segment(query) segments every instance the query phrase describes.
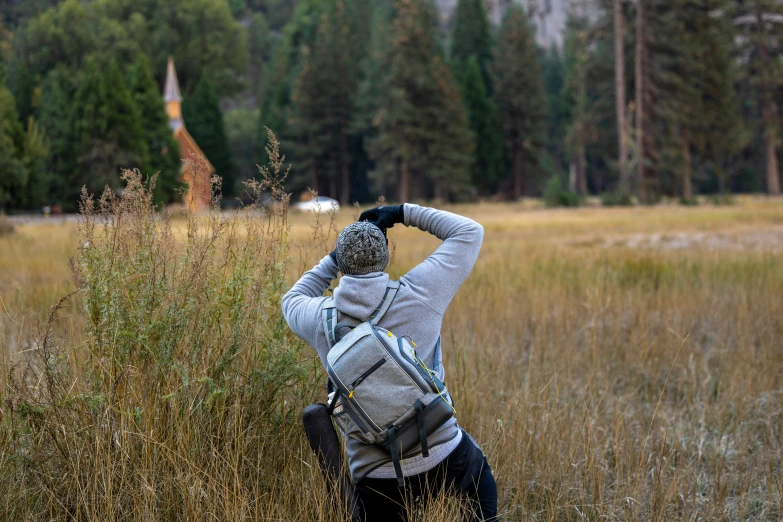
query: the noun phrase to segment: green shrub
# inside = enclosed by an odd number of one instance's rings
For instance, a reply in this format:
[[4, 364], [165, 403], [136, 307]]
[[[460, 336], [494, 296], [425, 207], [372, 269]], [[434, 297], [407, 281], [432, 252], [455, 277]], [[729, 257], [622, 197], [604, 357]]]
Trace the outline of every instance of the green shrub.
[[562, 180], [559, 175], [553, 175], [547, 182], [543, 194], [545, 203], [547, 207], [576, 207], [580, 205], [580, 199], [578, 195], [563, 188]]
[[713, 194], [708, 197], [709, 202], [716, 206], [730, 206], [736, 204], [736, 198], [733, 194], [727, 193], [716, 193], [718, 194]]
[[[288, 198], [280, 184], [285, 176], [276, 141], [270, 132], [270, 168], [261, 168], [262, 181], [247, 184], [258, 203], [262, 193], [271, 194], [271, 204], [254, 203], [236, 213], [222, 214], [216, 202], [206, 215], [188, 214], [184, 231], [172, 225], [168, 216], [155, 212], [151, 186], [145, 186], [138, 170], [123, 173], [126, 188], [119, 199], [108, 188], [97, 201], [83, 192], [79, 225], [80, 252], [73, 265], [79, 289], [56, 305], [27, 365], [17, 366], [11, 376], [8, 417], [13, 430], [5, 445], [0, 490], [16, 491], [15, 498], [25, 510], [10, 518], [26, 518], [29, 512], [45, 512], [48, 519], [130, 520], [143, 511], [149, 519], [194, 519], [204, 504], [219, 505], [228, 487], [236, 499], [255, 499], [271, 494], [275, 479], [294, 459], [289, 432], [298, 425], [301, 409], [319, 390], [309, 384], [322, 377], [312, 355], [285, 325], [280, 306], [289, 266]], [[87, 319], [84, 341], [72, 346], [55, 328], [57, 312], [67, 298], [79, 299]], [[195, 170], [205, 168], [202, 160], [188, 166]]]
[[633, 200], [629, 192], [617, 190], [616, 191], [604, 192], [601, 196], [601, 204], [606, 207], [619, 206], [633, 206]]
[[697, 206], [699, 205], [699, 201], [697, 197], [686, 198], [684, 197], [680, 197], [679, 199], [679, 203], [684, 206]]

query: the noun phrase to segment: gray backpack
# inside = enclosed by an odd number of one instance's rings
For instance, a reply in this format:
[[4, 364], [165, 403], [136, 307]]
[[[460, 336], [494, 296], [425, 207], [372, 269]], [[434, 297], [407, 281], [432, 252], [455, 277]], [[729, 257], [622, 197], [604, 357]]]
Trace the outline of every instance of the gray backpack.
[[[400, 460], [420, 453], [425, 457], [429, 456], [427, 438], [454, 415], [454, 409], [448, 399], [445, 383], [416, 355], [415, 342], [406, 337], [399, 337], [377, 325], [390, 306], [400, 286], [399, 281], [390, 281], [383, 300], [368, 320], [355, 327], [337, 321], [337, 311], [332, 298], [327, 300], [323, 309], [323, 325], [330, 348], [327, 357], [330, 399], [329, 410], [345, 435], [364, 443], [378, 445], [390, 454], [399, 485], [404, 485]], [[351, 328], [350, 332], [341, 338], [340, 331], [345, 328]], [[438, 340], [435, 361], [437, 365], [440, 345]]]

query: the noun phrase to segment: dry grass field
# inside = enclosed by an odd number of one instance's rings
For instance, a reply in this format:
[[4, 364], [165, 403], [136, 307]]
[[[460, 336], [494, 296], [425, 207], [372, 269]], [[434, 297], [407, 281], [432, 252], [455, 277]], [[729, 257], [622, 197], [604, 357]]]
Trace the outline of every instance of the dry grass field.
[[[444, 359], [460, 422], [482, 444], [496, 475], [503, 519], [544, 521], [781, 520], [783, 506], [783, 201], [747, 198], [727, 207], [530, 210], [520, 203], [450, 207], [483, 223], [487, 234], [478, 264], [450, 307], [444, 326]], [[331, 504], [297, 418], [303, 406], [322, 397], [323, 375], [313, 354], [287, 331], [279, 313], [279, 297], [298, 272], [326, 253], [335, 236], [328, 223], [313, 224], [313, 216], [276, 213], [260, 219], [254, 214], [175, 221], [169, 226], [147, 211], [142, 196], [118, 204], [104, 229], [97, 213], [82, 223], [20, 225], [14, 234], [0, 238], [0, 343], [2, 347], [0, 438], [0, 520], [346, 520]], [[391, 275], [401, 275], [437, 247], [437, 239], [399, 225], [389, 232], [395, 249]], [[456, 504], [442, 501], [411, 520], [452, 521]], [[62, 306], [47, 329], [47, 310], [79, 287]], [[353, 209], [336, 214], [337, 230], [352, 220]]]

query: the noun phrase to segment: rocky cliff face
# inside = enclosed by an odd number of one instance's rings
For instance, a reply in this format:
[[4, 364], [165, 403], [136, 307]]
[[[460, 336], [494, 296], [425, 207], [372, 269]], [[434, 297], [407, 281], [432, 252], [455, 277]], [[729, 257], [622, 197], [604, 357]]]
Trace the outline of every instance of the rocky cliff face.
[[[536, 28], [536, 38], [539, 45], [549, 49], [553, 44], [561, 48], [562, 44], [568, 6], [572, 0], [484, 0], [492, 23], [499, 24], [505, 11], [512, 1], [524, 6], [527, 12], [535, 24]], [[441, 20], [444, 25], [449, 25], [453, 13], [459, 0], [435, 0], [441, 16]]]

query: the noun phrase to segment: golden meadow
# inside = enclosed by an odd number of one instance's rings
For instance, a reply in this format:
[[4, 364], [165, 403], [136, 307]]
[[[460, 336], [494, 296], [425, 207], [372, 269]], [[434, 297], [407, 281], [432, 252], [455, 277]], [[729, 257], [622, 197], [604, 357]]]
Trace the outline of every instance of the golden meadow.
[[[541, 210], [532, 202], [452, 207], [484, 224], [486, 236], [479, 262], [448, 311], [443, 330], [447, 379], [456, 401], [459, 422], [482, 443], [498, 480], [500, 506], [506, 520], [781, 520], [783, 417], [783, 200], [746, 198], [731, 206]], [[304, 405], [323, 399], [324, 378], [314, 354], [288, 331], [279, 309], [279, 299], [294, 278], [332, 248], [335, 232], [355, 218], [356, 209], [343, 209], [331, 218], [288, 213], [283, 205], [255, 205], [242, 212], [165, 219], [152, 211], [139, 178], [129, 174], [125, 198], [91, 202], [79, 223], [56, 220], [17, 226], [15, 233], [0, 238], [0, 321], [2, 408], [0, 415], [0, 520], [347, 520], [332, 503], [298, 419]], [[399, 226], [389, 231], [393, 246], [392, 275], [397, 276], [426, 257], [439, 242], [418, 231]], [[452, 521], [459, 504], [442, 500], [411, 520]]]

